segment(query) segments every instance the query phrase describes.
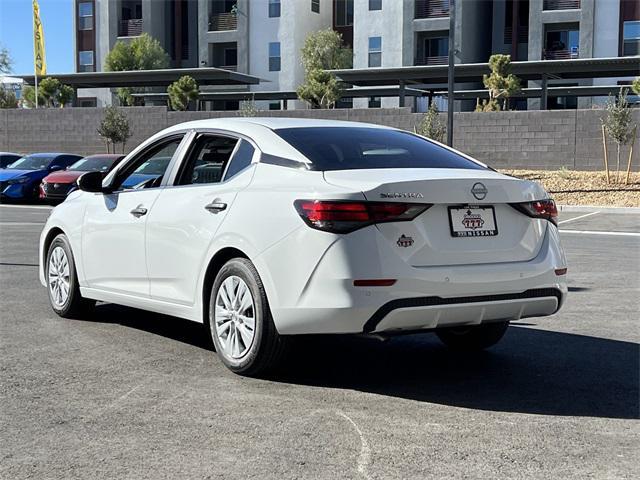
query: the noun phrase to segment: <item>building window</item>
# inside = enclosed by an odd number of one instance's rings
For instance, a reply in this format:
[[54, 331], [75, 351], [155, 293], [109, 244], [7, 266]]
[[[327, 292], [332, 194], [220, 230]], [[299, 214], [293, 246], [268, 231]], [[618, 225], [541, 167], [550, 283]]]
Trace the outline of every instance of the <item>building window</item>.
[[378, 10], [382, 10], [382, 0], [369, 0], [369, 10], [372, 11]]
[[353, 0], [336, 0], [335, 7], [335, 25], [338, 27], [342, 27], [349, 26], [353, 25], [354, 11], [354, 5]]
[[623, 47], [622, 56], [634, 56], [640, 54], [640, 21], [624, 21], [623, 26]]
[[228, 48], [224, 50], [224, 66], [227, 67], [237, 67], [237, 48]]
[[369, 97], [368, 106], [370, 108], [381, 108], [381, 97]]
[[577, 28], [566, 29], [552, 28], [547, 29], [546, 33], [544, 54], [543, 58], [552, 60], [577, 58], [579, 55], [579, 31]]
[[280, 46], [280, 42], [273, 42], [269, 44], [269, 71], [281, 71], [281, 61]]
[[315, 13], [320, 13], [320, 0], [311, 0], [311, 11]]
[[382, 51], [382, 37], [369, 37], [368, 62], [368, 67], [381, 67]]
[[79, 71], [81, 72], [94, 71], [94, 51], [80, 51], [78, 60], [79, 66]]
[[281, 102], [279, 101], [270, 101], [268, 105], [270, 111], [281, 110]]
[[268, 15], [270, 18], [274, 18], [282, 16], [281, 15], [281, 4], [280, 0], [269, 0], [268, 11]]
[[80, 2], [78, 5], [78, 30], [93, 30], [93, 2]]
[[96, 97], [82, 97], [77, 99], [77, 105], [80, 107], [85, 107], [83, 108], [92, 107], [96, 107], [97, 105], [97, 101]]

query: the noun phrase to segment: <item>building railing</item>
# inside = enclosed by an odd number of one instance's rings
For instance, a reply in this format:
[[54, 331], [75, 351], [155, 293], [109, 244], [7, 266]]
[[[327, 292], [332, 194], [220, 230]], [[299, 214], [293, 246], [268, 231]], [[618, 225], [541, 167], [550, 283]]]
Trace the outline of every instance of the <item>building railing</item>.
[[542, 58], [546, 60], [559, 60], [574, 59], [579, 57], [579, 53], [577, 49], [573, 50], [565, 50], [543, 51]]
[[554, 10], [577, 9], [581, 9], [580, 0], [544, 0], [543, 5], [543, 10]]
[[449, 17], [449, 7], [450, 3], [449, 0], [415, 0], [415, 19]]
[[430, 57], [425, 57], [416, 59], [415, 64], [416, 66], [435, 65], [444, 65], [448, 64], [448, 56], [432, 56]]
[[127, 37], [138, 36], [142, 34], [143, 26], [143, 19], [130, 19], [128, 20], [124, 20], [120, 22], [118, 36], [123, 37]]
[[237, 30], [237, 14], [229, 12], [227, 13], [222, 13], [211, 15], [209, 18], [209, 31], [220, 31]]
[[[518, 34], [517, 43], [528, 43], [528, 26], [518, 26]], [[504, 31], [504, 44], [511, 44], [512, 42], [513, 30], [511, 26], [505, 26]]]
[[226, 70], [233, 71], [237, 71], [238, 68], [237, 65], [218, 65], [220, 66], [216, 66], [216, 68], [224, 69]]

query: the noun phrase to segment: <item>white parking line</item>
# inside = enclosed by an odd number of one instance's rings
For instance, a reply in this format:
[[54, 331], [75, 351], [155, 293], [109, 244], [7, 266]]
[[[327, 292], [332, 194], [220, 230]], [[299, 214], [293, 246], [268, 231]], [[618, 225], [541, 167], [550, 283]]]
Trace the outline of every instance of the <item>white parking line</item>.
[[600, 213], [600, 211], [595, 211], [597, 212], [593, 212], [582, 215], [572, 218], [562, 221], [558, 222], [559, 225], [588, 217]]
[[50, 210], [54, 207], [50, 206], [42, 205], [20, 205], [4, 204], [0, 204], [0, 208], [7, 208], [28, 209], [35, 209], [46, 210]]
[[595, 231], [573, 230], [559, 230], [559, 232], [564, 234], [566, 233], [575, 234], [598, 235], [623, 236], [640, 237], [640, 233], [636, 232], [626, 232], [604, 231]]

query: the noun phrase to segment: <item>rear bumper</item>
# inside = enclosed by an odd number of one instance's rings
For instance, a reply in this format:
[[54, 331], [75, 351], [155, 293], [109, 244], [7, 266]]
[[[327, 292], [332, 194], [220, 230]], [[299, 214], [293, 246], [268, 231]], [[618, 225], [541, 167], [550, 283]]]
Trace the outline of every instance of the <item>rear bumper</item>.
[[[274, 278], [276, 285], [289, 285], [289, 292], [278, 291], [271, 308], [276, 326], [281, 334], [301, 334], [387, 332], [438, 328], [550, 315], [558, 311], [567, 295], [566, 275], [557, 276], [554, 270], [566, 267], [566, 260], [560, 244], [557, 228], [550, 225], [538, 254], [530, 261], [467, 265], [420, 267], [412, 267], [397, 258], [387, 241], [378, 241], [376, 227], [371, 227], [342, 238], [329, 245], [307, 277], [297, 279], [291, 278], [299, 269], [286, 269], [287, 279]], [[396, 278], [396, 283], [389, 287], [354, 287], [353, 279]], [[304, 244], [304, 239], [296, 237], [296, 245]], [[303, 285], [299, 292], [292, 291], [295, 285]], [[269, 264], [272, 260], [268, 254], [263, 257]]]

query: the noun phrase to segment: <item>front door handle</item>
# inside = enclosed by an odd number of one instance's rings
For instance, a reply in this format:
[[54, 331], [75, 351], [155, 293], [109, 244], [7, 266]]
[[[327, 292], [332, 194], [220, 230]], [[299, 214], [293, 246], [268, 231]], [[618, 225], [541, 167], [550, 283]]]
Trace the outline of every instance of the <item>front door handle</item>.
[[214, 202], [207, 204], [204, 208], [208, 211], [215, 214], [225, 210], [227, 208], [227, 204], [225, 203], [214, 201]]
[[137, 206], [139, 207], [134, 208], [130, 213], [137, 218], [138, 218], [147, 214], [148, 210], [145, 208], [141, 206]]

